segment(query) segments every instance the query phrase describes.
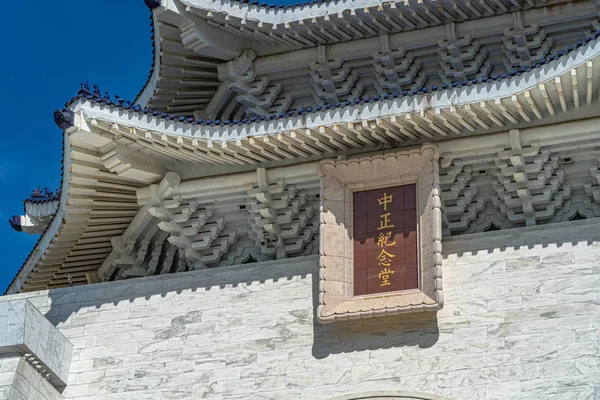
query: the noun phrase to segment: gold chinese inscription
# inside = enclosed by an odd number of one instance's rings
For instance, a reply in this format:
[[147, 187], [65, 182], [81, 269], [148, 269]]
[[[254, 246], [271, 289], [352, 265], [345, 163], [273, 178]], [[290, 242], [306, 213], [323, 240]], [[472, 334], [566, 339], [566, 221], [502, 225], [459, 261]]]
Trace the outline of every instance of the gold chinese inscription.
[[[389, 281], [390, 275], [395, 273], [394, 269], [389, 268], [392, 264], [392, 259], [396, 257], [396, 255], [388, 251], [383, 247], [389, 247], [388, 241], [389, 241], [393, 232], [390, 230], [396, 226], [390, 223], [391, 212], [380, 214], [380, 225], [377, 229], [381, 232], [377, 244], [381, 249], [378, 258], [377, 256], [378, 266], [385, 267], [378, 275], [381, 280], [380, 286], [388, 286], [392, 284]], [[388, 204], [393, 202], [393, 195], [384, 192], [382, 197], [377, 199], [379, 206], [383, 206], [383, 211], [387, 211]]]
[[379, 273], [379, 279], [383, 280], [380, 286], [388, 286], [392, 284], [389, 281], [390, 274], [394, 274], [396, 272], [395, 271], [388, 268], [386, 268]]
[[398, 186], [353, 193], [354, 229], [354, 291], [356, 295], [386, 292], [410, 289], [418, 287], [417, 264], [416, 227], [416, 185]]

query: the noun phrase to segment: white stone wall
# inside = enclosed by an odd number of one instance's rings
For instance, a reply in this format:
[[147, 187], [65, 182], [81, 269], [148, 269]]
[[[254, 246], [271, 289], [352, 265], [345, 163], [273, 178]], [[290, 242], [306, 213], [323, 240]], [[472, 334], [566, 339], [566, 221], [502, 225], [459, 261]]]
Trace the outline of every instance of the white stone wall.
[[63, 398], [59, 392], [45, 379], [26, 361], [21, 357], [15, 355], [10, 357], [0, 358], [0, 399], [15, 400], [62, 400]]
[[314, 311], [318, 277], [317, 257], [184, 273], [13, 296], [28, 297], [75, 346], [65, 400], [178, 399], [327, 399], [344, 394], [379, 391], [411, 391], [458, 399], [523, 399], [595, 400], [600, 398], [600, 223], [593, 221], [579, 221], [509, 231], [470, 235], [444, 241], [444, 284], [445, 307], [437, 313], [418, 314], [326, 325], [315, 324]]
[[9, 357], [0, 358], [0, 399], [9, 399], [9, 394], [12, 388], [16, 373], [19, 363], [21, 357], [17, 356], [7, 356]]

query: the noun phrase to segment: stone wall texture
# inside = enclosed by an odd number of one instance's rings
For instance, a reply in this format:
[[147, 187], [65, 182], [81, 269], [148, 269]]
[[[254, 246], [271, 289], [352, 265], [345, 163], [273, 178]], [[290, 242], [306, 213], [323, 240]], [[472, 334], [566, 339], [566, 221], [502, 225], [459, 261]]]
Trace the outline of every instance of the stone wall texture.
[[429, 395], [417, 398], [480, 399], [523, 399], [600, 400], [600, 223], [593, 221], [575, 221], [544, 226], [463, 236], [443, 241], [445, 306], [442, 311], [320, 325], [314, 320], [318, 287], [318, 259], [314, 257], [177, 274], [11, 296], [26, 297], [75, 345], [68, 383], [63, 395], [66, 400], [223, 399], [329, 399], [339, 396], [369, 392], [415, 392]]
[[63, 400], [61, 394], [26, 361], [22, 357], [16, 356], [9, 356], [0, 359], [0, 399], [15, 400]]

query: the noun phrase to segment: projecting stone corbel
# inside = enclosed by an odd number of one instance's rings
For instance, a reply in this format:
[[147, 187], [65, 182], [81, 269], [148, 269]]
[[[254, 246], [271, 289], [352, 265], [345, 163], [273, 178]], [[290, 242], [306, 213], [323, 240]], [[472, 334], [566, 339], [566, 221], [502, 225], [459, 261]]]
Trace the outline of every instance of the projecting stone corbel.
[[[218, 114], [221, 119], [231, 118], [236, 104], [240, 103], [247, 108], [241, 112], [248, 114], [267, 115], [271, 107], [281, 91], [282, 87], [281, 83], [271, 83], [269, 78], [265, 76], [257, 76], [254, 66], [256, 54], [252, 49], [245, 49], [239, 57], [227, 63], [218, 66], [218, 78], [222, 83], [204, 111], [205, 117], [216, 118]], [[229, 101], [232, 95], [235, 96], [235, 101]]]
[[513, 20], [513, 27], [504, 30], [503, 49], [506, 56], [504, 63], [508, 70], [513, 68], [526, 67], [530, 65], [532, 61], [536, 61], [544, 58], [548, 53], [553, 43], [552, 39], [547, 39], [545, 29], [539, 29], [538, 24], [526, 25], [523, 20], [523, 14], [520, 10], [512, 14]]
[[446, 39], [438, 41], [438, 59], [441, 69], [440, 73], [442, 80], [448, 84], [455, 80], [459, 81], [473, 78], [477, 76], [487, 75], [491, 67], [490, 61], [487, 58], [487, 52], [486, 48], [481, 46], [478, 40], [473, 40], [470, 34], [460, 35], [456, 24], [451, 22], [446, 25]]
[[100, 148], [99, 152], [101, 155], [102, 164], [111, 172], [123, 177], [149, 183], [155, 182], [168, 172], [165, 168], [161, 167], [159, 162], [152, 162], [151, 157], [147, 154], [143, 155], [130, 149], [126, 146], [119, 145], [112, 142]]
[[334, 103], [347, 99], [353, 99], [360, 96], [364, 89], [357, 72], [352, 69], [342, 58], [332, 58], [330, 54], [330, 47], [327, 45], [321, 45], [316, 48], [317, 53], [316, 60], [309, 65], [311, 70], [310, 74], [313, 84], [315, 100], [321, 104], [328, 103]]
[[242, 49], [249, 46], [248, 40], [240, 38], [235, 41], [227, 40], [222, 30], [215, 26], [208, 24], [202, 15], [197, 15], [197, 10], [191, 7], [187, 7], [180, 2], [169, 0], [163, 0], [159, 6], [152, 11], [156, 15], [159, 22], [165, 22], [179, 28], [182, 44], [188, 49], [197, 54], [207, 57], [225, 60], [232, 59], [242, 51]]

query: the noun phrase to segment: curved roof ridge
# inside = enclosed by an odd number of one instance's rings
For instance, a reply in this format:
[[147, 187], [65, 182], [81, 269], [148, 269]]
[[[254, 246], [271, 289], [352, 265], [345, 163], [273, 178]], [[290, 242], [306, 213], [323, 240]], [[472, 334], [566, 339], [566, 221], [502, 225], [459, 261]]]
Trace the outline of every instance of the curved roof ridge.
[[[336, 13], [330, 10], [332, 6], [337, 6], [341, 7], [338, 12], [348, 11], [354, 9], [362, 9], [372, 7], [382, 7], [383, 5], [400, 4], [407, 7], [411, 5], [410, 3], [420, 4], [424, 1], [398, 0], [383, 2], [380, 0], [317, 0], [301, 1], [291, 4], [270, 4], [264, 1], [252, 0], [180, 0], [184, 5], [198, 8], [219, 11], [223, 11], [219, 6], [223, 7], [238, 8], [241, 13], [247, 13], [248, 11], [269, 12], [275, 13], [280, 12], [290, 12], [305, 11], [302, 9], [309, 9], [322, 8], [313, 15], [308, 15], [307, 18], [323, 16]], [[535, 8], [536, 6], [527, 1], [524, 8]], [[433, 3], [439, 6], [440, 0], [425, 0], [426, 2]], [[467, 5], [467, 1], [460, 0], [458, 1], [449, 1], [449, 3], [461, 3]], [[161, 4], [158, 0], [158, 4], [155, 8]], [[203, 3], [208, 3], [205, 7]], [[254, 8], [257, 10], [250, 10]]]

